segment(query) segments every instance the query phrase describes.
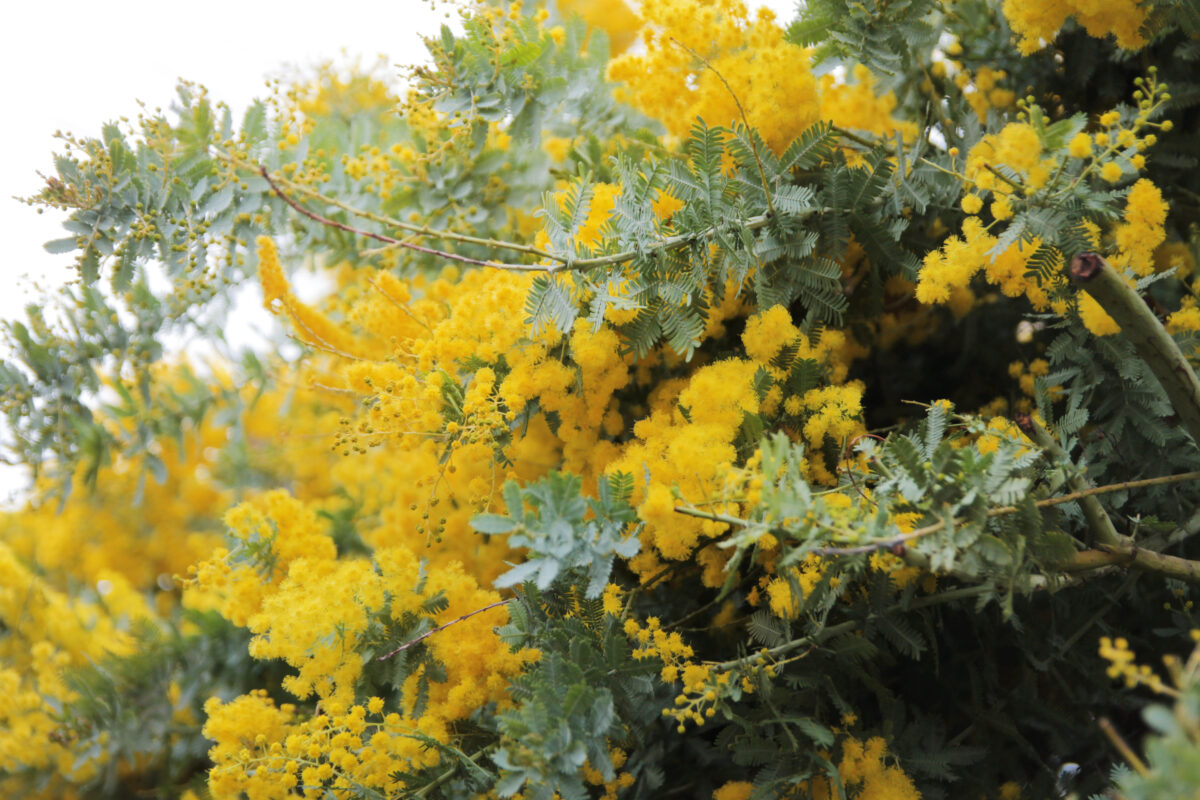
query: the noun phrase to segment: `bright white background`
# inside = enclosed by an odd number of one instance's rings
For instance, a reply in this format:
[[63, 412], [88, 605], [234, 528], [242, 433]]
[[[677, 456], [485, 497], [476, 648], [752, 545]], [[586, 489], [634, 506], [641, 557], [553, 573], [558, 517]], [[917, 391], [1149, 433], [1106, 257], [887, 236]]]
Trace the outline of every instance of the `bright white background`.
[[[293, 0], [283, 3], [254, 0], [195, 0], [189, 4], [157, 0], [28, 0], [7, 3], [0, 29], [0, 75], [4, 75], [0, 126], [0, 319], [12, 319], [41, 293], [28, 288], [31, 281], [50, 287], [72, 277], [70, 256], [53, 256], [42, 250], [42, 242], [65, 235], [51, 211], [41, 215], [12, 198], [34, 194], [42, 185], [37, 172], [52, 174], [57, 129], [83, 136], [97, 136], [103, 123], [124, 116], [137, 117], [139, 100], [151, 109], [170, 104], [178, 77], [208, 86], [212, 98], [229, 103], [237, 117], [253, 98], [266, 95], [265, 78], [289, 64], [302, 67], [349, 54], [370, 63], [381, 53], [393, 64], [410, 64], [424, 59], [421, 36], [436, 33], [447, 11], [432, 7], [427, 0], [368, 1], [364, 0]], [[791, 18], [797, 0], [747, 4], [771, 6], [783, 22]], [[0, 503], [16, 486], [10, 471], [0, 470]]]

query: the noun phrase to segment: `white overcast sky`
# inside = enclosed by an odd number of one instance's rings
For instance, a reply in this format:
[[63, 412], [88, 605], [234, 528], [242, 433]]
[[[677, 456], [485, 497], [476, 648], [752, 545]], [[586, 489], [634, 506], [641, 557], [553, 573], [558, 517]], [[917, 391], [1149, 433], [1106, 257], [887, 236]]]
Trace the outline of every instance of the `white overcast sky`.
[[[4, 242], [0, 272], [0, 318], [12, 319], [39, 294], [28, 290], [29, 279], [48, 286], [71, 277], [69, 256], [53, 256], [41, 249], [44, 242], [64, 235], [53, 213], [39, 214], [12, 198], [34, 194], [42, 184], [36, 172], [51, 174], [56, 130], [94, 137], [104, 122], [139, 113], [138, 100], [151, 108], [170, 104], [177, 79], [184, 78], [207, 86], [213, 99], [227, 101], [238, 115], [253, 98], [265, 95], [264, 80], [288, 64], [305, 66], [340, 57], [342, 51], [370, 63], [381, 53], [394, 65], [422, 61], [425, 53], [420, 37], [436, 32], [446, 17], [426, 0], [367, 2], [361, 0], [265, 2], [258, 0], [199, 0], [189, 3], [139, 0], [25, 0], [6, 3], [0, 30], [0, 74], [5, 75], [0, 126], [0, 242]], [[783, 22], [791, 18], [797, 0], [749, 1], [749, 5], [770, 5]], [[0, 501], [12, 488], [11, 478], [0, 473]]]

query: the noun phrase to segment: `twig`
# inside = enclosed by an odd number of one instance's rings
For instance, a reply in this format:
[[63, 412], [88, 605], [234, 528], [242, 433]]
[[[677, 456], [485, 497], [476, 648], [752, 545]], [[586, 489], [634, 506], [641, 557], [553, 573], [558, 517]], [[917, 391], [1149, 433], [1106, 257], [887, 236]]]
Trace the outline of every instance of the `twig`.
[[775, 210], [773, 204], [770, 187], [762, 162], [755, 137], [755, 131], [750, 124], [748, 117], [736, 93], [720, 71], [705, 58], [675, 38], [670, 36], [670, 41], [698, 60], [719, 79], [735, 103], [747, 132], [762, 184], [770, 216], [775, 218]]
[[1142, 776], [1146, 776], [1150, 772], [1145, 764], [1123, 739], [1109, 720], [1105, 717], [1101, 717], [1097, 723], [1102, 731], [1122, 757]]
[[[717, 235], [721, 225], [713, 225], [693, 233], [665, 236], [650, 245], [629, 249], [608, 255], [596, 255], [592, 258], [572, 259], [509, 242], [471, 237], [407, 225], [402, 228], [423, 235], [530, 253], [557, 262], [553, 264], [512, 264], [507, 261], [487, 261], [416, 244], [348, 225], [306, 209], [281, 190], [280, 181], [272, 179], [264, 167], [256, 167], [226, 155], [225, 159], [236, 166], [256, 169], [284, 202], [315, 222], [399, 247], [475, 266], [484, 266], [514, 272], [582, 272], [625, 263], [643, 255], [690, 245]], [[374, 215], [322, 194], [297, 187], [296, 191], [372, 221], [384, 224], [397, 224], [396, 219]], [[747, 231], [766, 227], [772, 218], [769, 212], [743, 219], [743, 226]], [[800, 219], [828, 211], [825, 206], [797, 213]]]
[[758, 652], [734, 660], [704, 665], [715, 671], [730, 669], [755, 660], [761, 655], [773, 658], [804, 647], [817, 644], [829, 637], [856, 630], [873, 619], [895, 611], [909, 611], [978, 596], [994, 590], [994, 587], [987, 584], [958, 588], [916, 599], [907, 604], [897, 603], [881, 613], [872, 612], [864, 619], [847, 620], [836, 625], [825, 627], [816, 633], [790, 641], [768, 650], [764, 653]]
[[[277, 175], [273, 180], [276, 185], [283, 185], [290, 191], [316, 201], [333, 206], [363, 219], [422, 236], [524, 253], [539, 258], [545, 258], [565, 262], [566, 259], [533, 246], [496, 239], [478, 237], [447, 230], [437, 230], [424, 225], [418, 225], [356, 207], [339, 199], [325, 195], [307, 186]], [[227, 153], [217, 151], [218, 157], [239, 168], [259, 171], [259, 166], [245, 161]]]
[[386, 660], [431, 636], [451, 626], [464, 621], [476, 615], [505, 604], [508, 600], [501, 600], [470, 612], [434, 628], [419, 636], [399, 646], [388, 653], [375, 658], [379, 661]]
[[859, 439], [866, 438], [873, 438], [883, 442], [887, 442], [885, 438], [876, 434], [870, 433], [863, 433], [856, 436], [848, 442], [845, 446], [841, 460], [847, 464], [846, 473], [852, 486], [859, 495], [865, 500], [873, 505], [878, 505], [875, 501], [867, 496], [859, 487], [855, 479], [853, 467], [850, 464], [850, 452]]
[[430, 331], [429, 325], [424, 321], [415, 316], [406, 304], [401, 303], [376, 282], [372, 278], [367, 278], [368, 283], [397, 308], [403, 313], [426, 330]]
[[272, 178], [265, 167], [260, 167], [259, 172], [276, 194], [295, 210], [305, 216], [321, 224], [350, 233], [390, 244], [417, 252], [475, 266], [487, 267], [512, 271], [525, 271], [552, 272], [561, 269], [561, 265], [528, 265], [486, 261], [424, 246], [385, 235], [363, 230], [318, 214], [304, 207], [284, 192]]

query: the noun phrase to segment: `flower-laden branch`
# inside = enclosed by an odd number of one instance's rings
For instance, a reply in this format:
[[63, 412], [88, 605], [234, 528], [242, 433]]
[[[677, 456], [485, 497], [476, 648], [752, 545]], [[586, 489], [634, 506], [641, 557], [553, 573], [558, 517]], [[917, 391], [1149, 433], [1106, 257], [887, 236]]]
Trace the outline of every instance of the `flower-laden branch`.
[[[1034, 505], [1040, 508], [1087, 500], [1096, 495], [1180, 482], [1200, 480], [1200, 470], [1186, 473], [1122, 482], [1084, 489], [1059, 496], [1036, 501]], [[1158, 571], [1166, 571], [1157, 567], [1162, 564], [1181, 574], [1193, 574], [1176, 562], [1194, 563], [1196, 579], [1200, 581], [1200, 562], [1191, 562], [1133, 546], [1128, 540], [1118, 536], [1113, 542], [1104, 544], [1103, 552], [1118, 554], [1103, 564], [1097, 563], [1096, 567], [1119, 563], [1123, 557], [1128, 562], [1132, 552], [1142, 554], [1135, 561], [1140, 566]], [[940, 521], [906, 533], [849, 547], [815, 547], [808, 551], [818, 555], [833, 556], [861, 555], [884, 550], [902, 550], [907, 542], [929, 535], [945, 528], [946, 522]], [[708, 512], [690, 505], [673, 507], [676, 513], [739, 527], [751, 527], [755, 522], [731, 515]], [[1001, 506], [988, 510], [988, 518], [1016, 513], [1021, 509], [1016, 506]], [[776, 526], [768, 529], [771, 533], [787, 535], [789, 531], [786, 527]], [[1143, 555], [1152, 553], [1157, 559]]]
[[377, 657], [376, 660], [381, 661], [386, 660], [415, 645], [427, 638], [467, 619], [507, 603], [509, 600], [500, 600], [478, 609], [469, 612], [432, 629], [402, 644], [386, 654]]
[[1200, 381], [1175, 341], [1142, 298], [1107, 261], [1103, 256], [1095, 253], [1080, 253], [1071, 260], [1068, 271], [1071, 279], [1090, 295], [1117, 324], [1161, 384], [1173, 408], [1195, 442], [1200, 445]]
[[[577, 259], [552, 254], [534, 247], [498, 240], [486, 239], [410, 225], [390, 218], [357, 209], [350, 205], [272, 175], [262, 166], [252, 165], [237, 159], [226, 157], [230, 164], [243, 168], [252, 169], [265, 179], [276, 194], [297, 212], [320, 224], [381, 242], [390, 247], [398, 247], [469, 265], [516, 272], [553, 273], [571, 271], [582, 272], [629, 262], [641, 256], [693, 245], [717, 235], [721, 226], [713, 225], [699, 231], [663, 237], [653, 244], [608, 255]], [[402, 229], [417, 235], [528, 253], [555, 263], [527, 264], [477, 259], [358, 228], [329, 218], [306, 208], [289, 195], [289, 190], [327, 204], [368, 220]], [[772, 213], [766, 213], [745, 218], [743, 228], [751, 231], [766, 227], [772, 221]], [[802, 218], [830, 210], [825, 208], [813, 208], [796, 215]]]

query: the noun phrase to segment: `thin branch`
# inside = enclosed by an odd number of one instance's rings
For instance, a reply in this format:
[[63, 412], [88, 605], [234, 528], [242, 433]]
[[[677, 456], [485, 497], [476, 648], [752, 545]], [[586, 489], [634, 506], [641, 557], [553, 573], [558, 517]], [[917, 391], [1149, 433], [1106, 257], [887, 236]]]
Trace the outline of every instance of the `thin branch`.
[[280, 186], [274, 181], [265, 167], [260, 167], [259, 171], [262, 177], [268, 182], [275, 193], [297, 212], [323, 225], [364, 237], [373, 239], [417, 252], [475, 266], [515, 271], [553, 272], [562, 269], [561, 265], [535, 265], [513, 264], [480, 260], [438, 249], [427, 247], [392, 237], [360, 229], [329, 218], [307, 209], [284, 192]]
[[746, 129], [763, 187], [770, 216], [776, 216], [771, 195], [770, 186], [762, 162], [755, 137], [755, 129], [751, 126], [747, 115], [736, 93], [721, 72], [705, 58], [675, 38], [670, 36], [670, 41], [698, 60], [719, 79], [735, 103]]
[[[284, 186], [290, 191], [312, 200], [331, 205], [355, 216], [396, 229], [427, 237], [524, 253], [539, 258], [551, 259], [565, 263], [566, 259], [533, 246], [502, 240], [478, 237], [451, 231], [434, 229], [424, 225], [418, 225], [356, 207], [339, 199], [328, 196], [305, 185], [276, 175], [273, 184]], [[220, 158], [237, 167], [260, 172], [260, 167], [231, 155], [217, 151]]]
[[[1146, 487], [1200, 479], [1200, 470], [1181, 474], [1110, 484], [1034, 502], [1040, 508], [1078, 501], [1089, 496]], [[901, 548], [908, 542], [936, 532], [944, 528], [947, 523], [940, 521], [902, 534], [852, 547], [818, 547], [811, 550], [814, 554], [835, 556], [864, 554], [881, 550]], [[748, 527], [754, 524], [752, 521], [730, 515], [707, 512], [693, 506], [674, 506], [675, 513], [727, 524], [739, 527]], [[1002, 506], [988, 510], [988, 518], [1015, 513], [1021, 509], [1016, 506]], [[771, 533], [787, 535], [791, 532], [783, 526], [770, 526], [766, 529]], [[1153, 552], [1142, 549], [1142, 553]]]
[[500, 600], [470, 612], [434, 628], [419, 636], [399, 646], [390, 652], [376, 658], [376, 660], [381, 661], [386, 660], [407, 649], [419, 643], [425, 639], [449, 627], [464, 621], [474, 616], [505, 604], [509, 600]]
[[403, 313], [426, 330], [430, 331], [429, 325], [424, 321], [415, 316], [406, 304], [402, 303], [395, 298], [374, 280], [368, 277], [367, 282], [380, 293], [384, 297]]
[[[398, 247], [474, 266], [518, 272], [555, 273], [569, 271], [581, 272], [631, 261], [639, 256], [690, 245], [717, 235], [719, 225], [714, 225], [697, 232], [668, 236], [648, 246], [626, 250], [613, 254], [569, 261], [563, 257], [551, 256], [558, 263], [550, 264], [522, 264], [481, 260], [442, 250], [427, 247], [393, 237], [364, 230], [336, 221], [305, 208], [285, 193], [280, 185], [270, 176], [265, 167], [259, 167], [258, 172], [268, 182], [275, 193], [297, 212], [321, 224]], [[748, 230], [756, 230], [769, 224], [772, 214], [762, 214], [745, 219], [742, 226]], [[815, 207], [796, 216], [802, 218], [829, 210]], [[323, 200], [329, 199], [319, 196]]]
[[815, 645], [832, 636], [853, 631], [862, 627], [866, 621], [897, 611], [910, 611], [963, 599], [977, 597], [990, 591], [994, 591], [994, 587], [987, 584], [959, 588], [915, 599], [906, 604], [898, 603], [879, 613], [871, 612], [865, 619], [853, 619], [831, 626], [826, 627], [813, 634], [795, 639], [773, 648], [768, 649], [766, 653], [756, 652], [740, 658], [718, 663], [704, 663], [713, 671], [731, 669], [754, 661], [761, 655], [774, 658], [804, 647]]
[[1114, 747], [1129, 764], [1143, 777], [1150, 773], [1146, 765], [1123, 739], [1109, 720], [1105, 717], [1101, 717], [1098, 721], [1098, 725]]

